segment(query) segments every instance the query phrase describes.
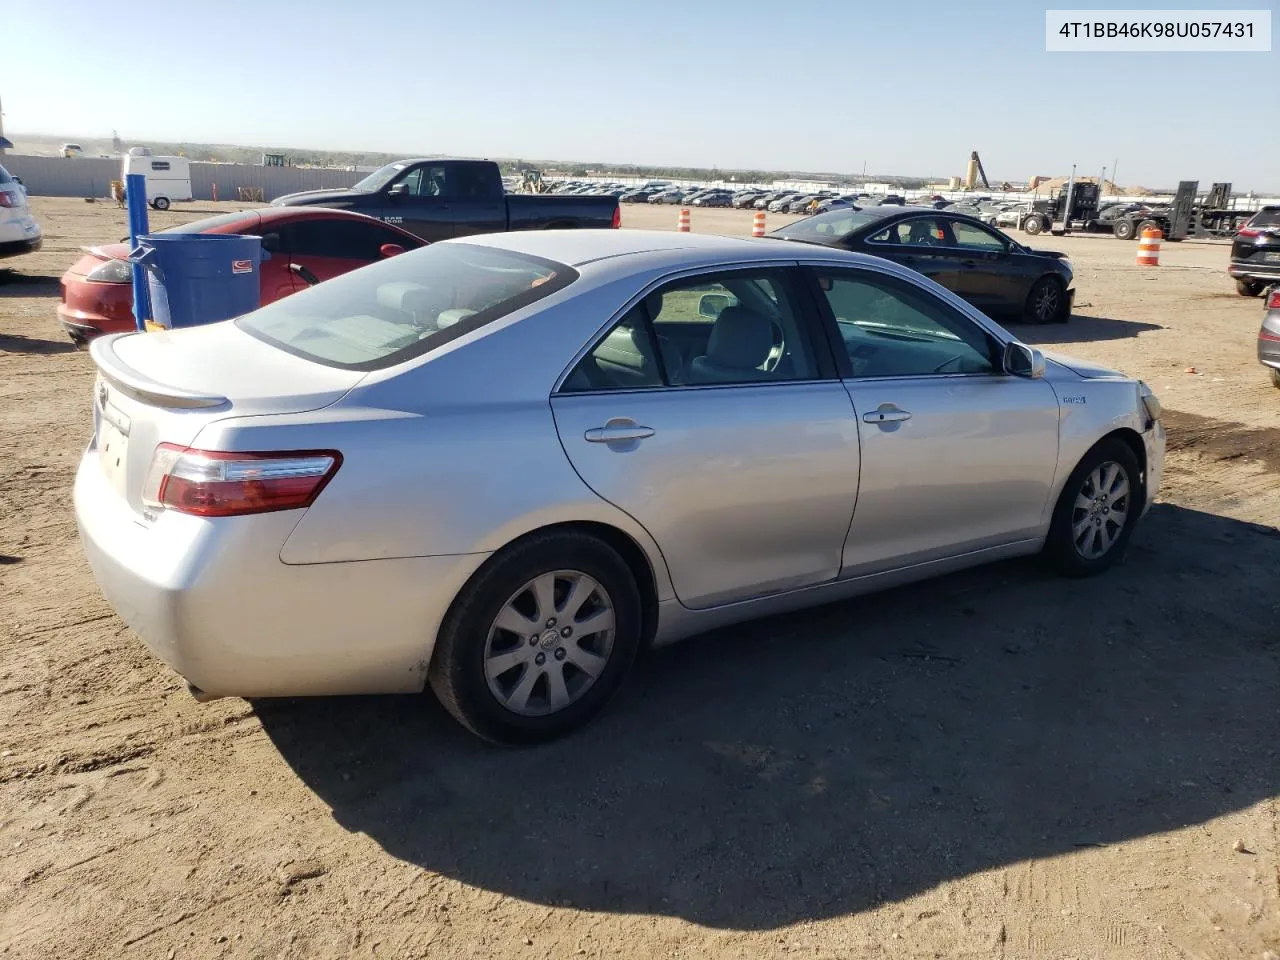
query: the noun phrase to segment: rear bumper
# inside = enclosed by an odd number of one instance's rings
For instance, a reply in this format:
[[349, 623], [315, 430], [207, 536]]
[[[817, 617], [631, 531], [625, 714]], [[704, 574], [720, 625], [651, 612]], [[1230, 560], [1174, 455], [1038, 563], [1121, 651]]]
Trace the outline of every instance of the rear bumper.
[[1280, 341], [1270, 340], [1260, 338], [1257, 342], [1257, 359], [1262, 364], [1274, 368], [1280, 369]]
[[260, 697], [411, 692], [422, 690], [438, 626], [455, 595], [487, 554], [288, 566], [279, 560], [279, 550], [302, 514], [298, 511], [210, 520], [166, 512], [148, 524], [137, 517], [106, 480], [92, 445], [80, 463], [74, 490], [75, 513], [82, 543], [94, 575], [108, 601], [151, 651], [195, 687], [212, 696]]
[[1254, 279], [1264, 281], [1280, 281], [1280, 262], [1270, 263], [1256, 263], [1248, 261], [1233, 261], [1228, 265], [1227, 272], [1235, 279]]
[[56, 311], [58, 319], [66, 331], [74, 337], [87, 338], [109, 333], [133, 332], [137, 327], [132, 319], [125, 321], [85, 311], [77, 310], [65, 304], [59, 304]]

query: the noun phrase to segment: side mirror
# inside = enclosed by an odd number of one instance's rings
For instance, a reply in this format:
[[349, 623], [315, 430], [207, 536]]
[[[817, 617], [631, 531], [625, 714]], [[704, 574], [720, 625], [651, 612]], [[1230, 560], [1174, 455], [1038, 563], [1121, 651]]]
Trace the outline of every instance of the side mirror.
[[399, 244], [391, 243], [385, 243], [380, 246], [380, 253], [382, 257], [389, 258], [401, 254], [405, 252], [405, 248]]
[[1004, 369], [1007, 374], [1032, 379], [1037, 379], [1044, 376], [1046, 367], [1045, 359], [1041, 351], [1017, 341], [1011, 341], [1006, 345], [1003, 360]]
[[721, 312], [732, 304], [731, 298], [723, 294], [705, 294], [700, 297], [698, 311], [700, 316], [714, 319], [718, 318]]
[[395, 184], [388, 189], [388, 196], [393, 197], [400, 197], [406, 195], [408, 191], [407, 183], [406, 185], [404, 182]]

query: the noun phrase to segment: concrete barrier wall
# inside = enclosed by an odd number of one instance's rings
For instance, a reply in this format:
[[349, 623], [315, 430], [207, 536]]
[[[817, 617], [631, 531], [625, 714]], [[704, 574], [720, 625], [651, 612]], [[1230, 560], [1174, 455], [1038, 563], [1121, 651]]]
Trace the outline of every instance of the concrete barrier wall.
[[[365, 175], [356, 171], [314, 168], [281, 167], [193, 162], [191, 168], [193, 199], [211, 201], [215, 182], [220, 200], [238, 200], [237, 187], [261, 187], [267, 201], [288, 193], [304, 190], [348, 187]], [[110, 182], [121, 177], [121, 160], [113, 158], [64, 158], [5, 154], [0, 162], [11, 174], [21, 179], [29, 194], [35, 196], [108, 197]]]

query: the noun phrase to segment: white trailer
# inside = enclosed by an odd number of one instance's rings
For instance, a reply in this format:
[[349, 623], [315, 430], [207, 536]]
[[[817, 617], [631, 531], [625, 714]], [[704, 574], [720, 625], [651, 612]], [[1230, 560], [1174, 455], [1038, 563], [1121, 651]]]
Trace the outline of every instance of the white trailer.
[[127, 187], [129, 174], [142, 174], [146, 179], [146, 198], [152, 207], [158, 210], [167, 210], [173, 201], [188, 201], [192, 199], [192, 192], [189, 161], [184, 157], [170, 156], [136, 155], [132, 154], [122, 157], [122, 180]]

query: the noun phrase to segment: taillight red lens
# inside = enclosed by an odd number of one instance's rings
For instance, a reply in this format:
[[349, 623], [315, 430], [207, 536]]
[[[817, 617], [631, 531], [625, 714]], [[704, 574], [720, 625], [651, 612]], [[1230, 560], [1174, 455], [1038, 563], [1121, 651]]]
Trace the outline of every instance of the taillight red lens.
[[621, 227], [621, 215], [620, 206], [616, 206], [613, 214], [611, 227], [616, 229]]
[[5, 190], [0, 190], [0, 207], [7, 208], [14, 208], [18, 205], [16, 197], [12, 192]]
[[143, 492], [143, 500], [147, 505], [203, 517], [226, 517], [309, 507], [341, 465], [341, 455], [335, 451], [304, 451], [252, 453], [198, 450], [167, 443], [157, 446]]
[[1257, 229], [1249, 227], [1241, 227], [1238, 232], [1238, 236], [1249, 237], [1256, 237], [1260, 235], [1261, 231]]
[[1267, 300], [1267, 309], [1280, 309], [1280, 285], [1272, 288]]

